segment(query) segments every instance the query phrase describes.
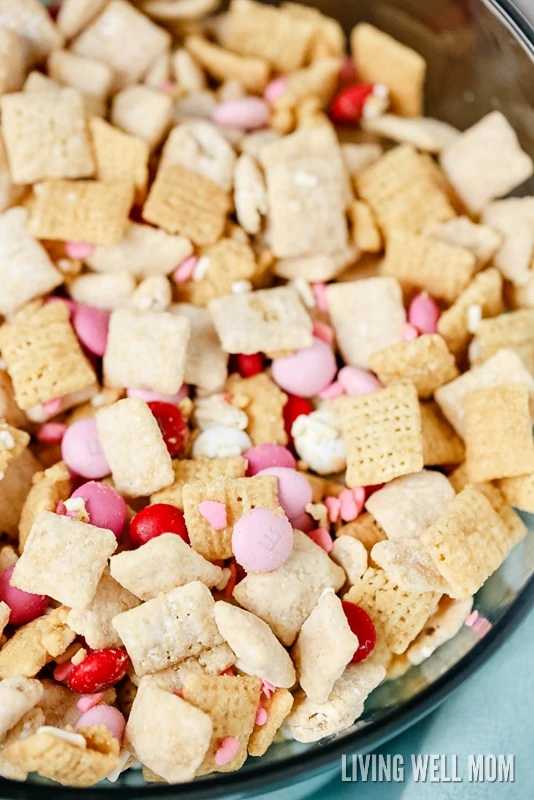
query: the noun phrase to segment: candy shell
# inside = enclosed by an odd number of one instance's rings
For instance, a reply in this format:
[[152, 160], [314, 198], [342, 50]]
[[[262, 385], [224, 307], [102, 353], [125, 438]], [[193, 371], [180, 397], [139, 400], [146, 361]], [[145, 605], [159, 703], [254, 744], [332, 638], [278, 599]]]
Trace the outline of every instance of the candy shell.
[[291, 469], [296, 469], [297, 464], [295, 459], [291, 453], [286, 447], [276, 444], [266, 443], [252, 448], [244, 453], [244, 458], [248, 460], [247, 477], [253, 476], [262, 470], [272, 467], [285, 467]]
[[230, 762], [238, 753], [240, 746], [240, 740], [236, 737], [225, 737], [216, 752], [214, 758], [216, 765], [220, 767], [224, 766]]
[[286, 91], [288, 83], [288, 79], [284, 77], [279, 77], [270, 82], [266, 87], [264, 91], [264, 99], [271, 104], [277, 99]]
[[259, 475], [272, 475], [278, 479], [278, 492], [279, 502], [288, 517], [291, 521], [300, 517], [305, 513], [305, 506], [312, 501], [313, 494], [311, 485], [304, 475], [296, 470], [284, 467], [270, 467], [257, 473]]
[[76, 730], [93, 726], [104, 725], [120, 743], [123, 737], [126, 722], [124, 716], [117, 708], [102, 703], [95, 706], [82, 714], [74, 726]]
[[435, 300], [427, 293], [424, 292], [415, 296], [410, 304], [408, 312], [408, 322], [412, 325], [422, 334], [433, 334], [437, 332], [437, 325], [440, 315], [440, 310]]
[[257, 130], [265, 127], [269, 121], [270, 111], [266, 101], [256, 97], [246, 97], [241, 99], [220, 103], [214, 107], [211, 116], [214, 123], [222, 127], [234, 127], [246, 130]]
[[177, 266], [172, 274], [173, 281], [178, 284], [184, 283], [192, 279], [194, 271], [198, 261], [198, 257], [193, 255], [187, 258]]
[[12, 566], [4, 570], [0, 575], [0, 600], [6, 603], [10, 609], [9, 624], [18, 625], [29, 622], [44, 614], [48, 604], [48, 597], [26, 592], [12, 586], [10, 582], [14, 567]]
[[283, 390], [300, 397], [308, 398], [317, 395], [334, 380], [337, 370], [337, 365], [335, 356], [331, 347], [321, 339], [315, 338], [312, 347], [299, 350], [287, 357], [273, 360], [272, 365], [272, 376], [275, 381]]
[[333, 549], [333, 544], [332, 539], [329, 533], [326, 529], [322, 528], [318, 528], [311, 531], [307, 534], [312, 540], [324, 550], [328, 553]]
[[42, 425], [37, 432], [36, 437], [38, 441], [48, 444], [55, 443], [59, 443], [62, 439], [64, 434], [68, 427], [66, 424], [60, 423], [49, 422]]
[[97, 356], [103, 356], [106, 350], [109, 324], [110, 312], [91, 306], [78, 304], [74, 312], [72, 321], [74, 329], [79, 340], [90, 352]]
[[337, 377], [337, 380], [341, 385], [348, 396], [357, 396], [377, 391], [383, 387], [380, 381], [369, 371], [360, 368], [349, 366], [341, 368]]
[[274, 514], [270, 509], [258, 507], [243, 515], [234, 526], [232, 537], [232, 547], [236, 561], [247, 571], [268, 572], [277, 569], [285, 563], [293, 548], [293, 529], [291, 524], [284, 514]]
[[73, 472], [87, 479], [100, 479], [110, 474], [110, 468], [102, 448], [98, 434], [95, 418], [87, 418], [75, 422], [68, 427], [61, 442], [61, 450], [63, 461]]
[[106, 484], [94, 481], [89, 481], [78, 488], [72, 493], [71, 498], [83, 498], [85, 502], [85, 508], [89, 516], [89, 522], [94, 526], [111, 530], [119, 538], [126, 524], [128, 516], [128, 511], [126, 503], [121, 495], [112, 487]]
[[65, 251], [67, 256], [72, 259], [79, 260], [83, 260], [89, 257], [93, 252], [95, 248], [94, 244], [82, 242], [69, 241], [65, 243]]

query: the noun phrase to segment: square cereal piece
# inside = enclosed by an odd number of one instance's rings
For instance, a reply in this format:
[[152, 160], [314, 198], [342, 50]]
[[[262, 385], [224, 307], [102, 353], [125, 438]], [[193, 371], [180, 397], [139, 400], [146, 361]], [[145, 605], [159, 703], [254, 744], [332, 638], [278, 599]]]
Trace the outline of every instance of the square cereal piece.
[[120, 492], [133, 497], [148, 495], [170, 485], [173, 480], [173, 473], [171, 459], [157, 422], [147, 404], [138, 398], [132, 397], [121, 400], [98, 411], [96, 415], [99, 436], [106, 457], [109, 463], [115, 487]]
[[10, 607], [3, 601], [0, 601], [0, 638], [1, 638], [4, 630], [8, 623], [11, 611]]
[[452, 247], [429, 237], [395, 231], [389, 237], [386, 249], [386, 257], [382, 265], [382, 273], [397, 278], [402, 284], [426, 290], [435, 297], [443, 299], [449, 304], [454, 302], [468, 285], [476, 269], [476, 261], [472, 253], [464, 248]]
[[47, 56], [49, 52], [62, 46], [62, 35], [52, 20], [47, 10], [39, 0], [19, 0], [15, 3], [11, 0], [0, 0], [0, 26], [16, 33], [23, 41], [27, 66], [40, 62]]
[[94, 165], [86, 123], [83, 98], [76, 90], [68, 88], [56, 92], [20, 93], [5, 95], [0, 100], [3, 136], [7, 152], [11, 175], [13, 183], [26, 184], [53, 178], [76, 178], [89, 177], [94, 174]]
[[252, 0], [232, 0], [228, 17], [228, 26], [223, 35], [223, 44], [231, 50], [250, 56], [259, 57], [268, 61], [274, 70], [281, 72], [292, 72], [302, 66], [306, 62], [315, 32], [316, 23], [301, 15], [297, 17], [283, 9], [270, 8]]
[[454, 247], [459, 247], [467, 249], [475, 256], [477, 268], [479, 269], [485, 266], [491, 261], [501, 244], [502, 238], [498, 232], [488, 225], [476, 224], [468, 216], [461, 216], [428, 227], [424, 232], [425, 234]]
[[0, 212], [3, 212], [24, 200], [26, 196], [27, 188], [26, 186], [15, 184], [12, 180], [6, 150], [2, 139], [0, 135]]
[[129, 214], [134, 198], [134, 188], [132, 183], [89, 181], [50, 180], [39, 185], [31, 212], [30, 223], [30, 232], [38, 238], [59, 241], [80, 241], [98, 245], [113, 245], [121, 241], [126, 230]]
[[58, 29], [66, 39], [72, 39], [84, 29], [104, 8], [109, 0], [62, 0], [56, 20]]
[[137, 202], [142, 202], [146, 194], [148, 179], [148, 170], [149, 148], [146, 142], [135, 136], [130, 136], [99, 117], [93, 117], [88, 121], [93, 144], [96, 167], [96, 178], [101, 181], [113, 183], [132, 182], [135, 186]]
[[370, 558], [373, 565], [384, 570], [389, 580], [396, 584], [403, 591], [418, 594], [429, 592], [446, 593], [450, 591], [449, 585], [437, 570], [429, 553], [420, 543], [419, 538], [403, 538], [398, 540], [389, 540], [375, 544], [371, 552]]
[[331, 254], [346, 249], [348, 242], [348, 230], [345, 212], [345, 184], [332, 169], [328, 158], [307, 155], [304, 151], [299, 157], [278, 161], [267, 166], [266, 175], [271, 247], [275, 256], [279, 258], [288, 258], [313, 255], [317, 253]]
[[287, 401], [287, 396], [272, 380], [267, 374], [262, 373], [249, 378], [243, 378], [231, 377], [226, 386], [226, 390], [231, 394], [233, 403], [244, 410], [248, 417], [248, 425], [246, 429], [254, 445], [273, 443], [285, 445], [287, 441], [283, 415], [283, 409]]
[[125, 388], [132, 387], [150, 390], [164, 394], [173, 394], [179, 392], [184, 380], [187, 346], [190, 334], [190, 324], [187, 319], [167, 312], [146, 311], [124, 308], [118, 308], [111, 313], [106, 351], [104, 358], [104, 376], [106, 385], [116, 388]]
[[25, 410], [58, 397], [87, 389], [96, 383], [96, 375], [84, 355], [69, 321], [69, 312], [64, 303], [57, 302], [45, 305], [26, 316], [21, 315], [0, 327], [0, 348], [13, 384], [17, 405]]
[[238, 295], [231, 295], [214, 299], [209, 304], [209, 310], [224, 350], [229, 353], [238, 353], [251, 354], [259, 352], [277, 352], [290, 351], [310, 347], [313, 341], [312, 332], [312, 322], [295, 289], [289, 286], [284, 286]]
[[455, 491], [445, 476], [437, 472], [426, 470], [395, 479], [371, 495], [366, 502], [365, 507], [384, 530], [389, 539], [399, 539], [405, 537], [416, 538], [435, 521], [444, 514], [454, 499]]
[[[248, 742], [254, 726], [255, 718], [260, 700], [262, 681], [258, 677], [222, 675], [218, 676], [190, 674], [184, 678], [183, 696], [186, 701], [199, 708], [210, 716], [213, 726], [212, 740], [203, 762], [197, 770], [197, 775], [204, 775], [213, 772], [224, 772], [233, 771], [240, 768], [246, 760]], [[239, 748], [231, 760], [223, 765], [217, 763], [216, 754], [223, 740], [229, 737], [236, 737], [239, 742]]]
[[263, 756], [273, 742], [279, 730], [291, 711], [293, 704], [293, 695], [286, 689], [278, 689], [268, 698], [262, 698], [261, 703], [262, 707], [267, 711], [268, 717], [266, 723], [260, 726], [256, 724], [250, 737], [248, 744], [248, 753], [252, 756]]
[[119, 614], [138, 606], [141, 601], [112, 578], [107, 567], [99, 582], [94, 596], [90, 604], [85, 609], [73, 609], [69, 611], [66, 621], [70, 629], [82, 637], [90, 648], [96, 649], [120, 647], [123, 643], [112, 625], [112, 619]]
[[395, 344], [401, 342], [401, 332], [406, 320], [406, 316], [400, 284], [395, 278], [378, 276], [365, 279], [340, 283], [329, 284], [327, 288], [327, 301], [331, 321], [335, 331], [339, 348], [346, 363], [364, 368], [369, 368], [371, 355], [376, 352]]
[[72, 50], [79, 55], [95, 59], [106, 63], [113, 69], [115, 76], [113, 89], [116, 90], [140, 80], [146, 73], [158, 56], [168, 48], [171, 38], [169, 33], [153, 23], [150, 19], [141, 13], [125, 0], [112, 0], [96, 18], [75, 40], [72, 45]]
[[194, 483], [200, 481], [210, 483], [218, 478], [236, 479], [245, 477], [247, 462], [242, 456], [232, 456], [230, 457], [209, 459], [205, 458], [192, 460], [184, 459], [176, 459], [172, 461], [174, 480], [169, 486], [151, 495], [150, 503], [167, 503], [183, 510], [183, 489], [186, 484]]
[[502, 491], [496, 485], [485, 482], [476, 484], [475, 488], [486, 497], [506, 527], [509, 535], [509, 544], [510, 548], [514, 547], [517, 543], [523, 539], [527, 532], [527, 527], [516, 511], [511, 507]]
[[0, 27], [0, 95], [19, 91], [23, 85], [26, 75], [25, 52], [25, 45], [21, 37], [14, 31], [4, 27]]
[[63, 654], [75, 638], [75, 633], [69, 629], [66, 623], [68, 608], [60, 607], [18, 628], [14, 634], [0, 650], [0, 679], [17, 676], [32, 678], [36, 676], [46, 664]]
[[182, 783], [192, 780], [209, 747], [212, 735], [212, 724], [210, 716], [171, 692], [160, 688], [152, 678], [147, 677], [141, 680], [132, 707], [125, 733], [126, 743], [142, 762], [144, 767], [154, 771], [157, 780], [164, 779], [171, 783]]
[[438, 387], [456, 378], [459, 374], [454, 357], [449, 351], [443, 338], [436, 334], [424, 334], [411, 341], [398, 343], [373, 353], [370, 358], [370, 368], [375, 372], [382, 383], [388, 385], [404, 380], [414, 383], [420, 398], [430, 398]]
[[518, 286], [527, 286], [532, 273], [531, 264], [534, 247], [534, 197], [528, 196], [519, 198], [511, 198], [491, 203], [485, 208], [482, 217], [484, 223], [492, 228], [501, 238], [501, 245], [494, 259], [494, 265], [500, 270], [504, 277]]
[[457, 496], [444, 516], [427, 529], [421, 536], [421, 542], [429, 551], [439, 572], [449, 583], [457, 600], [473, 596], [489, 577], [500, 565], [515, 543], [509, 531], [486, 497], [474, 487], [467, 486]]
[[393, 110], [401, 116], [412, 117], [421, 116], [423, 108], [423, 90], [427, 64], [422, 55], [369, 24], [360, 22], [351, 32], [351, 48], [358, 77], [363, 82], [385, 84], [389, 89]]
[[[184, 485], [182, 493], [185, 519], [192, 547], [205, 558], [211, 561], [233, 557], [232, 542], [233, 527], [242, 516], [255, 508], [267, 508], [277, 514], [284, 514], [278, 503], [278, 481], [272, 476], [255, 476], [255, 477], [231, 479], [219, 478], [210, 483], [198, 482]], [[212, 501], [225, 504], [228, 524], [221, 530], [217, 530], [200, 514], [199, 505], [204, 501]]]
[[423, 456], [425, 466], [440, 466], [458, 464], [464, 460], [465, 455], [463, 442], [443, 415], [438, 405], [434, 401], [420, 402], [423, 443]]
[[129, 222], [123, 238], [119, 243], [109, 246], [96, 246], [92, 253], [87, 257], [86, 262], [91, 269], [97, 272], [127, 272], [141, 279], [152, 275], [169, 274], [185, 259], [192, 255], [193, 249], [191, 242], [184, 237], [171, 235], [152, 226]]
[[171, 95], [147, 86], [127, 86], [114, 96], [111, 109], [111, 120], [112, 124], [126, 133], [136, 137], [146, 142], [151, 150], [155, 149], [161, 142], [171, 124], [172, 100]]
[[135, 608], [117, 615], [113, 620], [113, 625], [121, 638], [132, 661], [133, 666], [138, 677], [164, 669], [200, 652], [204, 649], [214, 647], [223, 641], [218, 631], [213, 613], [214, 601], [209, 589], [202, 583], [194, 581], [148, 601]]
[[347, 485], [351, 487], [375, 485], [388, 482], [397, 477], [419, 471], [423, 468], [423, 455], [420, 411], [415, 386], [399, 383], [373, 393], [344, 400], [341, 409], [344, 432], [347, 448]]
[[201, 256], [201, 266], [204, 276], [201, 280], [191, 280], [178, 285], [177, 295], [192, 304], [205, 306], [213, 298], [232, 294], [234, 285], [238, 286], [244, 281], [247, 286], [256, 276], [259, 270], [254, 252], [248, 243], [225, 237], [214, 245], [205, 249]]
[[185, 47], [192, 58], [209, 76], [222, 83], [229, 81], [238, 81], [248, 92], [262, 94], [268, 82], [271, 68], [265, 59], [242, 55], [222, 47], [199, 35], [190, 35], [185, 40]]
[[407, 650], [405, 655], [410, 665], [418, 665], [422, 663], [440, 646], [454, 637], [462, 628], [473, 607], [473, 601], [471, 597], [464, 600], [455, 601], [445, 596], [440, 602], [437, 610], [429, 619], [424, 628]]
[[475, 275], [472, 280], [453, 304], [441, 314], [437, 325], [438, 333], [443, 336], [451, 352], [459, 358], [463, 355], [472, 333], [474, 332], [470, 317], [474, 316], [476, 323], [482, 315], [483, 318], [496, 316], [504, 310], [503, 297], [503, 279], [498, 269], [490, 268]]
[[435, 592], [427, 592], [419, 594], [403, 591], [395, 582], [391, 581], [383, 569], [369, 568], [360, 580], [355, 583], [343, 599], [361, 606], [369, 615], [386, 641], [387, 645], [393, 653], [399, 654], [405, 651], [408, 645], [422, 629], [439, 600], [440, 594]]
[[170, 233], [177, 233], [187, 237], [200, 247], [214, 244], [221, 238], [231, 205], [230, 196], [216, 184], [180, 165], [172, 165], [159, 170], [143, 209], [143, 217], [146, 221], [163, 228]]
[[55, 267], [45, 249], [28, 233], [28, 215], [26, 209], [19, 207], [14, 207], [0, 214], [0, 281], [3, 289], [0, 295], [0, 315], [10, 315], [30, 300], [50, 292], [63, 282], [63, 275]]
[[105, 101], [111, 89], [113, 78], [113, 70], [106, 64], [97, 60], [80, 56], [66, 50], [55, 50], [50, 55], [47, 62], [47, 68], [48, 76], [60, 84], [72, 87], [83, 94]]
[[440, 163], [450, 182], [469, 211], [475, 214], [481, 211], [490, 201], [507, 194], [526, 180], [534, 173], [533, 161], [521, 148], [515, 132], [501, 112], [496, 110], [488, 114], [467, 130], [441, 154]]
[[20, 455], [9, 464], [3, 477], [0, 481], [0, 529], [8, 539], [16, 543], [18, 536], [18, 525], [22, 509], [32, 484], [33, 475], [43, 466], [38, 462], [29, 449], [24, 449]]
[[523, 309], [513, 311], [488, 319], [483, 319], [478, 323], [474, 337], [469, 348], [469, 355], [471, 364], [479, 364], [485, 361], [501, 349], [505, 348], [516, 352], [530, 373], [534, 375], [534, 309]]
[[438, 180], [438, 177], [421, 155], [411, 145], [401, 145], [387, 152], [358, 174], [355, 180], [359, 195], [369, 204], [386, 238], [395, 230], [400, 230], [405, 232], [420, 233], [430, 224], [444, 222], [455, 216], [455, 212]]
[[111, 531], [43, 510], [36, 518], [12, 577], [12, 585], [31, 593], [47, 595], [71, 608], [80, 609], [86, 608], [94, 598], [98, 584], [106, 566], [109, 557], [117, 547], [116, 537]]
[[26, 431], [20, 430], [8, 424], [8, 423], [0, 419], [0, 481], [4, 476], [5, 472], [9, 464], [20, 455], [27, 446], [30, 440], [30, 436]]
[[435, 398], [443, 413], [460, 436], [464, 439], [465, 427], [464, 398], [469, 392], [479, 389], [506, 386], [512, 384], [522, 384], [527, 387], [531, 396], [534, 395], [534, 377], [529, 373], [516, 353], [507, 349], [502, 349], [482, 364], [471, 368], [454, 380], [436, 390]]
[[162, 152], [159, 169], [174, 164], [180, 164], [212, 181], [225, 191], [230, 192], [233, 188], [236, 157], [234, 149], [224, 134], [216, 126], [205, 120], [194, 118], [175, 126], [171, 131], [165, 142]]
[[348, 247], [334, 253], [277, 260], [273, 266], [273, 273], [281, 277], [291, 280], [300, 278], [309, 282], [327, 282], [338, 276], [359, 259], [360, 251], [353, 245], [349, 243]]
[[357, 519], [339, 527], [335, 532], [336, 537], [349, 536], [356, 539], [362, 543], [367, 551], [369, 552], [376, 543], [387, 538], [386, 534], [382, 527], [369, 512], [362, 512]]
[[352, 235], [354, 243], [360, 251], [373, 253], [380, 252], [382, 248], [382, 236], [374, 218], [373, 213], [370, 207], [365, 201], [355, 199], [349, 209], [349, 214], [352, 225]]
[[464, 398], [466, 461], [469, 480], [474, 483], [524, 475], [534, 470], [534, 445], [529, 407], [529, 392], [525, 384], [519, 385], [510, 384], [505, 386], [478, 389], [467, 393]]
[[499, 482], [499, 487], [508, 502], [513, 506], [529, 513], [534, 514], [534, 472], [529, 473], [531, 474], [502, 479]]
[[150, 600], [158, 595], [187, 584], [192, 581], [200, 581], [210, 588], [223, 583], [224, 574], [221, 568], [207, 561], [179, 536], [173, 533], [164, 533], [147, 542], [133, 551], [125, 551], [111, 558], [110, 569], [112, 577], [120, 584], [142, 600]]
[[180, 303], [171, 305], [170, 312], [176, 314], [189, 320], [191, 327], [191, 334], [187, 345], [184, 382], [210, 392], [220, 390], [225, 383], [228, 373], [228, 355], [222, 348], [210, 315], [207, 310], [187, 303]]
[[295, 529], [293, 551], [283, 566], [268, 573], [250, 573], [234, 587], [233, 596], [237, 603], [265, 621], [284, 645], [289, 646], [294, 642], [305, 620], [311, 612], [325, 589], [330, 588], [337, 592], [345, 584], [346, 577], [343, 569], [333, 562], [322, 548], [313, 542], [306, 534]]
[[460, 133], [456, 128], [440, 120], [428, 117], [407, 118], [388, 113], [373, 117], [363, 117], [361, 123], [363, 130], [399, 143], [407, 143], [423, 151], [431, 153], [439, 153], [457, 139]]

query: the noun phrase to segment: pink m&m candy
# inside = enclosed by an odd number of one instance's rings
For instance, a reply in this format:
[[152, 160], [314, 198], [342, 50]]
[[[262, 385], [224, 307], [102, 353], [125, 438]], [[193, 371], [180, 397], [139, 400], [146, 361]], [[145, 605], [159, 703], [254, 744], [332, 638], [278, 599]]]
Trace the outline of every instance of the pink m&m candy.
[[415, 296], [410, 304], [408, 312], [408, 322], [412, 325], [422, 334], [433, 334], [437, 332], [437, 325], [440, 315], [440, 310], [435, 300], [427, 293], [424, 292]]
[[53, 422], [49, 422], [42, 425], [37, 432], [36, 436], [38, 441], [46, 444], [59, 443], [61, 440], [68, 426], [62, 423]]
[[244, 453], [244, 458], [248, 460], [247, 477], [253, 476], [262, 470], [271, 467], [285, 467], [291, 469], [296, 469], [297, 464], [295, 458], [287, 448], [281, 445], [266, 443], [252, 448]]
[[306, 398], [315, 396], [333, 381], [337, 371], [337, 365], [335, 356], [331, 347], [321, 339], [315, 338], [311, 347], [297, 351], [290, 356], [284, 358], [276, 359], [272, 362], [272, 376], [276, 383], [284, 390], [297, 396]]
[[288, 83], [288, 79], [284, 77], [279, 77], [270, 82], [266, 87], [264, 91], [264, 98], [268, 103], [272, 103], [286, 91]]
[[247, 97], [240, 99], [221, 103], [215, 106], [211, 116], [214, 123], [222, 127], [235, 127], [247, 130], [256, 130], [265, 127], [269, 120], [270, 112], [267, 102], [257, 97]]
[[108, 331], [110, 312], [91, 306], [78, 304], [74, 310], [72, 323], [77, 336], [80, 342], [92, 353], [97, 356], [103, 356], [106, 350]]
[[253, 509], [242, 516], [234, 526], [232, 536], [232, 549], [236, 560], [246, 571], [268, 572], [276, 569], [283, 565], [291, 553], [293, 546], [293, 527], [285, 515], [273, 513], [270, 509], [260, 507]]
[[120, 711], [116, 708], [103, 703], [95, 706], [81, 715], [75, 725], [75, 730], [92, 726], [104, 725], [120, 743], [123, 737], [126, 722], [124, 717]]
[[91, 255], [96, 247], [92, 243], [69, 241], [65, 245], [65, 252], [69, 258], [77, 260], [83, 260]]
[[18, 625], [29, 622], [44, 614], [49, 600], [46, 596], [29, 593], [12, 586], [10, 581], [15, 567], [11, 567], [4, 570], [0, 575], [0, 600], [6, 603], [10, 609], [9, 623], [13, 625]]
[[382, 385], [378, 379], [369, 371], [357, 367], [347, 366], [340, 369], [337, 379], [348, 396], [356, 396], [377, 391], [381, 389]]
[[89, 522], [94, 526], [111, 530], [118, 538], [123, 531], [127, 521], [128, 513], [126, 503], [121, 495], [112, 487], [106, 484], [94, 481], [90, 481], [81, 486], [72, 493], [71, 498], [83, 498], [85, 502], [85, 508], [89, 516]]
[[188, 396], [188, 386], [184, 383], [177, 394], [166, 395], [150, 390], [131, 388], [127, 389], [127, 397], [138, 397], [147, 403], [154, 402], [162, 402], [174, 405], [178, 405], [184, 398]]
[[278, 493], [279, 501], [289, 520], [300, 519], [305, 512], [305, 506], [312, 501], [313, 494], [311, 485], [304, 475], [294, 469], [283, 467], [270, 467], [257, 473], [259, 475], [271, 475], [277, 478], [278, 482]]
[[63, 437], [61, 445], [62, 459], [73, 472], [87, 479], [100, 479], [110, 474], [110, 468], [102, 448], [95, 419], [87, 418], [78, 421], [69, 426]]

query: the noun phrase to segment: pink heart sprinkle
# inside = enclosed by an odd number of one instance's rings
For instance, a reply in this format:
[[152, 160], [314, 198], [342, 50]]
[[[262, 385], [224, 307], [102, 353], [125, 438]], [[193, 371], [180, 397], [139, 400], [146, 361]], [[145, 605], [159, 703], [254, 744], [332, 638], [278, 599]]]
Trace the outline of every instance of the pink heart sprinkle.
[[339, 519], [341, 507], [341, 503], [339, 498], [333, 497], [327, 497], [324, 499], [324, 503], [326, 506], [328, 511], [329, 521], [333, 523]]
[[315, 543], [328, 553], [332, 550], [333, 546], [332, 538], [327, 530], [323, 528], [318, 528], [314, 530], [309, 532], [308, 535]]
[[54, 398], [41, 404], [45, 413], [50, 416], [53, 416], [58, 413], [61, 407], [61, 398]]
[[174, 282], [178, 284], [187, 282], [192, 278], [198, 259], [196, 256], [190, 256], [183, 261], [174, 271], [172, 275]]
[[60, 682], [66, 679], [72, 670], [74, 665], [69, 661], [58, 665], [54, 668], [53, 676], [56, 681]]
[[268, 713], [266, 709], [259, 705], [257, 709], [255, 720], [255, 724], [259, 726], [264, 726], [268, 719]]
[[335, 335], [332, 327], [326, 323], [316, 319], [313, 323], [313, 327], [312, 331], [314, 337], [320, 339], [326, 343], [332, 346], [334, 343]]
[[222, 502], [208, 500], [199, 503], [198, 508], [200, 513], [210, 524], [214, 529], [220, 531], [227, 527], [227, 516], [226, 507]]
[[327, 296], [326, 292], [327, 288], [327, 284], [323, 283], [312, 283], [312, 290], [314, 294], [317, 307], [320, 311], [328, 312]]
[[334, 381], [322, 390], [318, 395], [320, 399], [330, 399], [341, 396], [345, 393], [344, 389], [340, 383], [336, 381]]
[[88, 257], [93, 253], [95, 247], [92, 243], [68, 241], [65, 245], [65, 250], [68, 257], [76, 260], [80, 259], [82, 260]]
[[342, 491], [339, 497], [340, 505], [340, 516], [343, 521], [348, 522], [355, 520], [361, 512], [365, 498], [365, 491], [362, 487], [358, 487], [355, 489], [346, 489]]
[[78, 709], [84, 713], [88, 711], [102, 702], [104, 698], [104, 692], [100, 692], [96, 693], [82, 696], [78, 701], [76, 705]]
[[276, 690], [276, 686], [263, 678], [262, 683], [262, 692], [268, 700]]
[[225, 737], [215, 754], [214, 759], [217, 766], [225, 766], [235, 757], [240, 747], [240, 740], [236, 737]]
[[401, 330], [401, 339], [405, 342], [413, 341], [419, 337], [419, 333], [416, 327], [409, 323], [405, 323]]

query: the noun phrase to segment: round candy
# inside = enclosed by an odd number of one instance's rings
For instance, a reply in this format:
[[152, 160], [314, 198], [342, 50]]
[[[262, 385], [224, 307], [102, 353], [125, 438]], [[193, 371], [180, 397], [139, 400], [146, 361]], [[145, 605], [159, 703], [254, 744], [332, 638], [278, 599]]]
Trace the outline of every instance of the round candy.
[[89, 522], [94, 526], [111, 530], [119, 538], [127, 522], [128, 512], [126, 503], [121, 495], [112, 487], [103, 483], [92, 481], [82, 485], [73, 492], [71, 498], [83, 498], [85, 502], [85, 507], [89, 517]]
[[75, 260], [83, 260], [89, 257], [93, 252], [95, 248], [94, 244], [83, 242], [69, 241], [65, 243], [65, 250], [68, 257]]
[[169, 504], [160, 503], [145, 507], [134, 516], [130, 522], [129, 535], [131, 543], [137, 547], [164, 533], [174, 533], [182, 537], [184, 541], [189, 542], [188, 534], [183, 512], [179, 509]]
[[49, 600], [46, 596], [29, 593], [11, 586], [10, 581], [14, 568], [13, 566], [4, 570], [0, 575], [0, 600], [6, 603], [10, 609], [9, 623], [13, 625], [18, 625], [29, 622], [44, 614]]
[[356, 663], [365, 659], [373, 650], [376, 644], [376, 630], [373, 622], [365, 610], [359, 606], [349, 601], [342, 601], [342, 606], [350, 628], [353, 633], [357, 636], [359, 644], [358, 648], [353, 655], [352, 662]]
[[340, 369], [337, 379], [345, 391], [348, 396], [356, 396], [377, 391], [381, 389], [382, 385], [378, 379], [369, 371], [357, 367], [347, 366]]
[[285, 563], [293, 548], [293, 529], [291, 524], [284, 514], [274, 514], [270, 509], [261, 507], [253, 509], [242, 516], [234, 526], [232, 536], [232, 549], [236, 560], [246, 571], [265, 572], [275, 570]]
[[220, 103], [214, 107], [211, 116], [213, 122], [217, 125], [224, 127], [234, 127], [246, 130], [256, 130], [265, 127], [269, 120], [270, 112], [267, 102], [257, 97], [246, 97], [239, 99]]
[[271, 81], [266, 87], [264, 91], [264, 99], [271, 104], [286, 91], [288, 84], [288, 79], [285, 77], [280, 77]]
[[333, 381], [337, 371], [336, 359], [332, 348], [321, 339], [314, 338], [313, 345], [309, 348], [299, 350], [290, 356], [279, 359], [275, 359], [272, 363], [272, 376], [275, 381], [283, 390], [300, 397], [312, 397], [316, 395]]
[[258, 475], [272, 475], [278, 479], [278, 493], [279, 501], [289, 520], [298, 519], [305, 513], [305, 506], [312, 501], [313, 494], [311, 485], [304, 475], [296, 470], [284, 467], [270, 467], [259, 472]]
[[110, 312], [88, 305], [78, 304], [74, 310], [72, 323], [77, 336], [80, 342], [92, 353], [97, 356], [103, 356], [106, 350]]
[[180, 389], [178, 393], [170, 395], [166, 395], [150, 390], [132, 388], [128, 388], [126, 393], [128, 397], [137, 397], [147, 403], [154, 402], [160, 402], [174, 405], [178, 405], [184, 398], [188, 396], [188, 387], [185, 383]]
[[123, 737], [126, 722], [124, 717], [118, 709], [112, 706], [101, 703], [82, 714], [74, 726], [76, 731], [82, 728], [101, 725], [105, 726], [120, 743]]
[[264, 359], [263, 354], [259, 353], [247, 355], [245, 354], [238, 354], [236, 358], [237, 371], [239, 372], [240, 376], [244, 378], [251, 377], [262, 372], [264, 368]]
[[433, 334], [437, 332], [437, 325], [440, 315], [440, 310], [435, 300], [428, 293], [424, 292], [415, 296], [410, 304], [408, 312], [408, 322], [412, 325], [422, 334]]
[[244, 453], [244, 458], [248, 460], [247, 477], [253, 476], [262, 470], [271, 467], [284, 467], [292, 469], [296, 469], [296, 460], [288, 449], [282, 445], [266, 443], [252, 448]]
[[341, 124], [350, 124], [358, 122], [362, 117], [364, 106], [366, 101], [373, 92], [373, 85], [368, 83], [360, 83], [342, 90], [333, 98], [330, 108], [330, 115], [334, 122]]
[[111, 687], [125, 676], [130, 660], [125, 648], [112, 648], [93, 651], [82, 661], [74, 666], [68, 676], [67, 682], [70, 689], [75, 692], [82, 694], [93, 694]]
[[178, 407], [169, 403], [156, 401], [147, 403], [157, 421], [167, 448], [171, 457], [175, 457], [181, 454], [189, 436], [189, 431], [186, 419]]
[[315, 523], [312, 517], [307, 513], [298, 516], [291, 519], [291, 523], [293, 528], [308, 534], [315, 526]]
[[308, 415], [312, 413], [314, 409], [310, 402], [307, 400], [290, 394], [286, 403], [283, 409], [284, 424], [285, 430], [291, 444], [292, 440], [292, 427], [295, 420], [302, 415]]
[[49, 422], [42, 425], [37, 432], [36, 436], [38, 441], [46, 444], [59, 443], [62, 439], [65, 432], [68, 426], [62, 423], [53, 422]]
[[87, 418], [75, 422], [69, 426], [64, 434], [61, 444], [62, 459], [73, 472], [87, 479], [100, 479], [110, 474], [110, 467], [104, 454], [98, 434], [95, 418]]

